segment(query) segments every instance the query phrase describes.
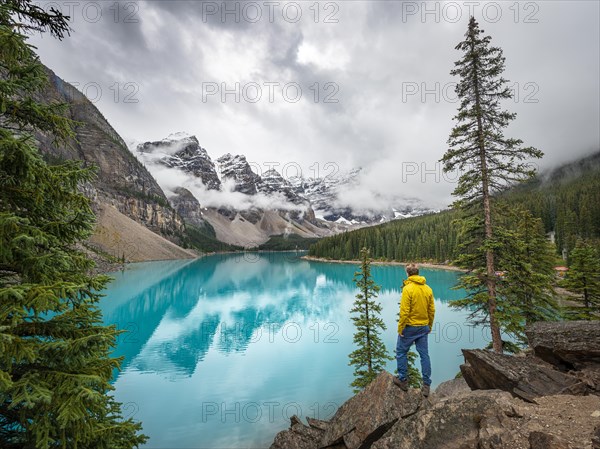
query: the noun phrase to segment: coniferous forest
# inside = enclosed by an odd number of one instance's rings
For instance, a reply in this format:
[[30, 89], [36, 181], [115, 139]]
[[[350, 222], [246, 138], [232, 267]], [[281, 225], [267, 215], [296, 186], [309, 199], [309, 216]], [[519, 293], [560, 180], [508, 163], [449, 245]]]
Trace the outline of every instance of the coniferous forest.
[[[557, 256], [561, 256], [564, 248], [566, 256], [575, 246], [578, 238], [593, 240], [600, 239], [600, 160], [600, 152], [574, 163], [564, 165], [547, 174], [542, 173], [530, 182], [512, 188], [494, 199], [513, 206], [520, 205], [542, 220], [546, 233], [554, 232], [557, 251]], [[458, 256], [459, 230], [454, 223], [458, 213], [450, 209], [439, 213], [404, 219], [336, 235], [319, 241], [311, 246], [309, 254], [315, 257], [343, 260], [358, 260], [361, 247], [371, 248], [372, 258], [393, 261], [413, 261], [441, 263], [454, 260]]]

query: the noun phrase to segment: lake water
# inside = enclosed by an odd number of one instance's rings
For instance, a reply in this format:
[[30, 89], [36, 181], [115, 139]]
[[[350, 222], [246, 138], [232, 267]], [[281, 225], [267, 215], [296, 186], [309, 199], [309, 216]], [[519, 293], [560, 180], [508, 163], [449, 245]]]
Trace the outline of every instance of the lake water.
[[[210, 448], [261, 448], [269, 446], [277, 432], [288, 427], [291, 415], [328, 419], [342, 403], [352, 395], [353, 368], [348, 365], [348, 355], [353, 349], [353, 326], [348, 312], [357, 292], [352, 280], [356, 265], [308, 262], [293, 253], [248, 253], [210, 256], [196, 260], [156, 262], [131, 265], [125, 272], [116, 273], [101, 304], [105, 321], [129, 332], [119, 337], [116, 355], [124, 357], [121, 372], [114, 375], [115, 397], [124, 404], [125, 415], [143, 421], [144, 433], [151, 437], [145, 448], [159, 449]], [[466, 314], [449, 308], [447, 302], [462, 295], [452, 289], [458, 274], [451, 271], [422, 269], [421, 273], [433, 289], [436, 300], [436, 322], [430, 338], [430, 352], [433, 369], [433, 386], [455, 376], [462, 361], [461, 348], [484, 347], [489, 341], [489, 333], [466, 325]], [[396, 321], [401, 284], [406, 272], [399, 266], [372, 266], [372, 275], [381, 288], [379, 296], [387, 329], [382, 336], [392, 356], [397, 336]], [[395, 360], [386, 366], [391, 373], [395, 368]]]

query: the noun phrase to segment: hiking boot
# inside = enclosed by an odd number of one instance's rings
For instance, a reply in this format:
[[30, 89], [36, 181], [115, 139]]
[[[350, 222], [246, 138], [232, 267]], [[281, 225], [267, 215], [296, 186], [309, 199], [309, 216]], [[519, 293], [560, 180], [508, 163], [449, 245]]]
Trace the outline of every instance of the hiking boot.
[[422, 394], [424, 397], [428, 397], [430, 393], [430, 386], [428, 385], [423, 385], [422, 390]]
[[403, 381], [396, 377], [394, 377], [393, 380], [394, 384], [401, 388], [404, 391], [408, 391], [408, 380], [405, 380]]

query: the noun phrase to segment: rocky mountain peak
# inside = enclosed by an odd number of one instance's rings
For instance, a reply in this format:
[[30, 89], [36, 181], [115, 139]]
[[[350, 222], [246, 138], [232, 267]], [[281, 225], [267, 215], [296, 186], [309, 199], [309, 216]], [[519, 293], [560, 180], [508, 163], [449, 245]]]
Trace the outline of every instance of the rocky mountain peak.
[[250, 195], [255, 195], [258, 191], [258, 186], [261, 182], [261, 177], [257, 174], [253, 172], [244, 155], [232, 155], [230, 152], [218, 158], [217, 161], [222, 180], [234, 180], [234, 191]]
[[200, 179], [207, 189], [218, 190], [222, 187], [214, 165], [205, 148], [201, 147], [196, 136], [181, 132], [170, 135], [166, 138], [160, 141], [148, 142], [138, 145], [137, 150], [142, 153], [165, 153], [157, 162], [168, 167], [177, 168], [189, 173]]
[[278, 172], [274, 169], [270, 169], [262, 174], [261, 181], [258, 185], [258, 191], [267, 194], [267, 195], [279, 192], [285, 196], [287, 200], [294, 204], [300, 204], [305, 203], [308, 205], [309, 201], [305, 198], [296, 193], [293, 186]]

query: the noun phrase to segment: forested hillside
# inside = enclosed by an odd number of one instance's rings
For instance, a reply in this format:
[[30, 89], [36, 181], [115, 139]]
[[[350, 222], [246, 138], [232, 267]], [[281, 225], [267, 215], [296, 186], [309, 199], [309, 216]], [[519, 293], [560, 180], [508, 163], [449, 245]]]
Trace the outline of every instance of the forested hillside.
[[[514, 205], [521, 205], [543, 220], [546, 232], [554, 231], [558, 254], [562, 253], [563, 247], [567, 252], [574, 247], [576, 239], [580, 236], [587, 239], [600, 239], [600, 210], [597, 206], [600, 202], [600, 152], [540, 175], [532, 181], [512, 189], [496, 198]], [[322, 239], [311, 246], [309, 252], [311, 256], [343, 260], [358, 259], [361, 247], [371, 248], [372, 258], [402, 261], [423, 261], [444, 262], [455, 258], [459, 239], [458, 229], [452, 223], [457, 214], [454, 210], [448, 210], [440, 213], [400, 220], [372, 227], [364, 228]]]

